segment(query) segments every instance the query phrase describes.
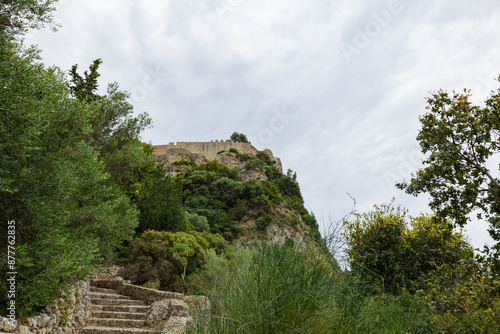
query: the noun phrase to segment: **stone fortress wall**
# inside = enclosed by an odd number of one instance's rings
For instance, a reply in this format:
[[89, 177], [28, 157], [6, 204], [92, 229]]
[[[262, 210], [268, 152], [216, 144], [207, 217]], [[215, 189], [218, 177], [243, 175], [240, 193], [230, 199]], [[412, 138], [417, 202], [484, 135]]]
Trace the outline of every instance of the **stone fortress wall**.
[[[167, 164], [184, 159], [183, 155], [197, 155], [202, 157], [201, 160], [197, 158], [194, 159], [197, 164], [202, 163], [207, 161], [218, 160], [218, 152], [223, 151], [228, 152], [232, 147], [241, 153], [251, 155], [256, 155], [259, 151], [249, 143], [236, 142], [228, 140], [213, 140], [209, 142], [180, 142], [174, 143], [172, 142], [167, 145], [153, 145], [153, 154], [157, 162], [162, 162], [167, 161]], [[281, 159], [273, 155], [272, 151], [267, 148], [262, 151], [269, 155], [275, 167], [282, 173], [282, 166]], [[220, 161], [218, 162], [225, 164], [224, 162]]]
[[258, 150], [248, 143], [235, 142], [228, 140], [213, 140], [210, 142], [180, 142], [174, 143], [172, 142], [167, 145], [154, 145], [154, 150], [153, 154], [156, 156], [164, 156], [168, 150], [175, 149], [184, 149], [189, 151], [189, 152], [202, 155], [209, 160], [215, 160], [217, 153], [223, 150], [227, 151], [231, 148], [235, 148], [238, 152], [253, 155], [257, 154]]

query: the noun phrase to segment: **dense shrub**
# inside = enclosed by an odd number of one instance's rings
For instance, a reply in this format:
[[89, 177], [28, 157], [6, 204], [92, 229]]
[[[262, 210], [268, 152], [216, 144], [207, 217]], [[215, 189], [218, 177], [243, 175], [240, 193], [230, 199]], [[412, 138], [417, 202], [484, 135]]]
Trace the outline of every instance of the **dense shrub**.
[[250, 143], [247, 138], [243, 133], [233, 132], [234, 133], [230, 136], [230, 140], [236, 142]]
[[432, 316], [433, 320], [432, 324], [436, 332], [455, 333], [500, 333], [500, 282], [495, 274], [491, 270], [491, 265], [472, 259], [456, 265], [441, 265], [431, 276], [427, 277], [427, 288], [417, 294], [418, 299], [428, 306], [428, 311]]
[[269, 215], [264, 215], [266, 216], [259, 217], [256, 221], [255, 223], [257, 228], [258, 229], [262, 231], [263, 231], [269, 226], [272, 221], [272, 217]]
[[130, 279], [133, 283], [142, 285], [151, 282], [160, 281], [160, 289], [172, 291], [182, 292], [186, 291], [185, 278], [206, 262], [206, 252], [209, 248], [209, 243], [200, 235], [195, 233], [189, 234], [181, 232], [154, 231], [150, 230], [143, 233], [141, 237], [132, 241], [129, 247], [129, 262], [125, 267], [123, 272], [125, 277]]
[[173, 162], [173, 165], [178, 166], [183, 166], [181, 165], [189, 166], [193, 167], [197, 165], [196, 164], [194, 161], [183, 160], [179, 160], [181, 161], [177, 161]]
[[405, 291], [397, 296], [390, 294], [380, 294], [365, 298], [359, 307], [359, 313], [353, 319], [345, 333], [375, 333], [379, 334], [394, 333], [411, 333], [415, 334], [444, 333], [435, 330], [433, 323], [434, 317], [428, 310], [427, 306], [424, 301], [419, 299]]
[[422, 215], [412, 219], [408, 225], [405, 211], [399, 207], [395, 208], [389, 205], [383, 205], [372, 211], [361, 215], [354, 221], [347, 224], [346, 235], [347, 239], [349, 262], [352, 271], [360, 275], [373, 284], [381, 283], [382, 290], [387, 292], [396, 293], [406, 287], [411, 293], [426, 287], [426, 277], [443, 265], [459, 265], [473, 257], [473, 249], [467, 242], [462, 234], [453, 230], [453, 226], [447, 221], [434, 216]]
[[210, 226], [206, 217], [198, 215], [194, 213], [192, 213], [186, 212], [185, 215], [187, 222], [195, 231], [200, 232], [210, 231]]

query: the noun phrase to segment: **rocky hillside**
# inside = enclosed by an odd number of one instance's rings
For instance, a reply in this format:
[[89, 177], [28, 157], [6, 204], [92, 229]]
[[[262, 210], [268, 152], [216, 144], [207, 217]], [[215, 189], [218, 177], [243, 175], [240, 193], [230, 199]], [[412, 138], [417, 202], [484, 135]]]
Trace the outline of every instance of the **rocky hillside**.
[[[224, 141], [211, 143], [186, 143], [153, 147], [153, 155], [157, 163], [155, 171], [139, 189], [136, 202], [140, 213], [136, 237], [123, 254], [124, 277], [139, 285], [162, 290], [203, 294], [204, 288], [211, 279], [203, 276], [237, 253], [235, 245], [252, 246], [265, 241], [281, 241], [306, 247], [324, 248], [316, 220], [305, 208], [296, 176], [292, 171], [282, 174], [281, 161], [268, 150], [258, 151], [249, 144]], [[243, 149], [246, 153], [239, 152], [238, 148]]]
[[247, 153], [240, 153], [237, 148], [241, 143], [225, 143], [226, 149], [210, 154], [213, 159], [209, 159], [202, 153], [210, 151], [210, 143], [194, 145], [158, 146], [152, 148], [156, 161], [164, 167], [165, 172], [182, 185], [182, 200], [187, 212], [206, 218], [211, 232], [220, 232], [225, 239], [240, 244], [252, 243], [257, 240], [290, 238], [307, 243], [321, 240], [316, 220], [304, 207], [303, 200], [295, 175], [290, 171], [283, 175], [280, 157], [274, 157], [270, 149], [259, 151], [249, 144], [243, 147]]

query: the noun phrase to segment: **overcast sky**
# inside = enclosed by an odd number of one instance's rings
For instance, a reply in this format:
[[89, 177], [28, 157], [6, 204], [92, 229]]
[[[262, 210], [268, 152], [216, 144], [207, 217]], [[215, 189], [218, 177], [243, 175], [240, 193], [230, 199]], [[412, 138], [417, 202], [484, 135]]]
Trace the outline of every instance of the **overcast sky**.
[[[282, 160], [285, 172], [288, 168], [296, 171], [306, 206], [319, 220], [340, 219], [351, 210], [353, 203], [348, 194], [356, 199], [356, 212], [364, 212], [395, 197], [395, 203], [406, 206], [412, 215], [428, 212], [426, 196], [415, 198], [395, 188], [394, 183], [407, 178], [420, 166], [421, 154], [415, 138], [419, 129], [418, 116], [425, 112], [426, 99], [431, 91], [472, 89], [478, 103], [498, 86], [495, 79], [500, 73], [500, 2], [496, 0], [402, 0], [398, 1], [358, 0], [159, 0], [60, 0], [55, 20], [63, 25], [56, 34], [47, 29], [29, 34], [26, 42], [40, 45], [44, 62], [67, 71], [75, 63], [84, 71], [96, 57], [103, 60], [100, 70], [102, 88], [115, 81], [129, 93], [136, 112], [149, 112], [155, 126], [144, 133], [143, 140], [156, 144], [183, 141], [206, 141], [228, 138], [234, 130], [245, 134], [257, 149], [269, 148]], [[477, 248], [489, 240], [485, 224], [474, 223], [469, 226], [468, 233]]]

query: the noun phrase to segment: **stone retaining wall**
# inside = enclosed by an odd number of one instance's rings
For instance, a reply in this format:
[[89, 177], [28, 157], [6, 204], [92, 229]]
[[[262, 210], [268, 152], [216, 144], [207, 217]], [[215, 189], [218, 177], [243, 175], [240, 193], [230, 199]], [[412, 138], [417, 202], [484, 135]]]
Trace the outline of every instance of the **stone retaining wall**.
[[193, 311], [200, 309], [207, 309], [211, 306], [208, 298], [199, 296], [184, 297], [179, 293], [156, 290], [133, 285], [117, 276], [119, 267], [105, 268], [95, 275], [95, 279], [78, 281], [68, 292], [62, 292], [58, 299], [51, 305], [46, 307], [41, 314], [27, 319], [23, 322], [12, 325], [9, 319], [0, 317], [0, 332], [19, 334], [77, 334], [86, 324], [87, 319], [91, 317], [91, 310], [90, 285], [105, 288], [114, 289], [120, 294], [126, 295], [136, 299], [145, 301], [150, 307], [147, 317], [147, 321], [152, 324], [164, 321], [168, 316], [168, 320], [163, 331], [165, 334], [184, 333], [187, 322], [191, 319], [188, 313], [188, 306]]
[[9, 319], [0, 317], [0, 332], [14, 333], [19, 334], [29, 334], [33, 333], [40, 334], [76, 334], [85, 324], [86, 319], [90, 316], [91, 306], [89, 280], [80, 280], [67, 292], [62, 292], [58, 299], [51, 305], [46, 307], [42, 313], [36, 316], [28, 318], [23, 323], [17, 323], [17, 326], [13, 326]]
[[92, 285], [103, 288], [114, 289], [120, 294], [129, 296], [134, 299], [143, 300], [149, 305], [153, 303], [161, 300], [170, 299], [182, 299], [182, 293], [177, 293], [157, 290], [143, 287], [131, 284], [120, 278], [115, 279], [97, 279], [91, 280]]

